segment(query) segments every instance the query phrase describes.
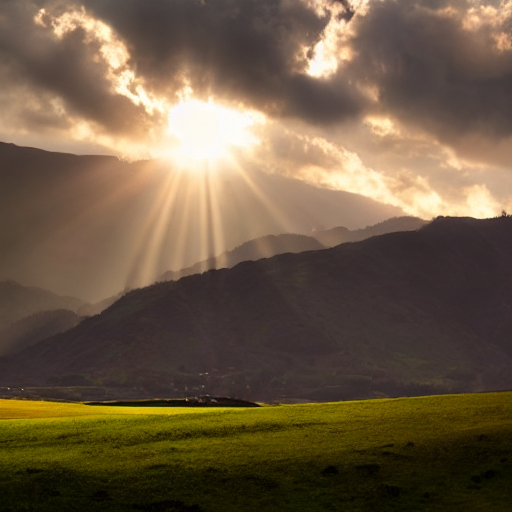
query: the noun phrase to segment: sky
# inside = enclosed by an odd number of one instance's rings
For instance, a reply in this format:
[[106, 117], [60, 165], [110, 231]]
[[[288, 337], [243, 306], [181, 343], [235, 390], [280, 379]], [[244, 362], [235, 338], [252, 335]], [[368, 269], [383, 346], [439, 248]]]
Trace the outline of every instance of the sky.
[[440, 215], [491, 217], [512, 209], [512, 1], [447, 0], [0, 0], [0, 141], [45, 149], [83, 154], [109, 154], [128, 159], [167, 158], [174, 166], [196, 168], [206, 160], [222, 165], [252, 166], [320, 186], [356, 193], [402, 209], [405, 213], [428, 219]]

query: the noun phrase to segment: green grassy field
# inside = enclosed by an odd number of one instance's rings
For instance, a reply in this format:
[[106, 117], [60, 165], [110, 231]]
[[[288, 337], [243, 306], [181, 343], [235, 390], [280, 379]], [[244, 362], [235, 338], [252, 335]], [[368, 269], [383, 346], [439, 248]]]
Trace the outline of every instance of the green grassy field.
[[512, 392], [495, 393], [240, 409], [142, 408], [0, 400], [0, 498], [0, 511], [219, 511], [414, 511], [510, 511], [512, 496]]

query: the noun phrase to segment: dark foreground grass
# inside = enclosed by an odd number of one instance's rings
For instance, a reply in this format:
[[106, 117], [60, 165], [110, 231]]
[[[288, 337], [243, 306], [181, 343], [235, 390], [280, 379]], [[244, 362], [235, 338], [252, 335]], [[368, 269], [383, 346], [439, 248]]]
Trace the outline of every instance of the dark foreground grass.
[[[512, 392], [481, 394], [228, 410], [224, 409], [173, 411], [161, 408], [141, 411], [131, 407], [128, 415], [109, 408], [67, 405], [43, 419], [45, 406], [37, 402], [24, 404], [18, 416], [28, 417], [31, 406], [39, 419], [8, 419], [0, 421], [0, 511], [176, 511], [180, 512], [273, 511], [510, 511], [512, 502]], [[16, 417], [12, 401], [0, 401], [0, 417]]]

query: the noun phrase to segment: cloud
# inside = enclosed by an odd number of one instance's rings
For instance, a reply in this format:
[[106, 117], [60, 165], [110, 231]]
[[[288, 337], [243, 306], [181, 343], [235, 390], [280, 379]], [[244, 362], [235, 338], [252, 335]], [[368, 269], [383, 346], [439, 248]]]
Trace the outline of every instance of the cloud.
[[477, 166], [459, 159], [451, 149], [433, 141], [420, 132], [406, 132], [402, 125], [392, 123], [389, 119], [371, 118], [367, 124], [357, 127], [353, 125], [351, 138], [343, 135], [341, 143], [330, 131], [323, 135], [318, 129], [297, 131], [293, 126], [283, 127], [283, 123], [275, 123], [265, 129], [267, 133], [255, 155], [261, 167], [273, 172], [285, 174], [319, 186], [360, 194], [385, 204], [399, 207], [408, 214], [427, 219], [437, 215], [488, 217], [496, 215], [503, 209], [510, 211], [512, 204], [512, 174], [482, 166]]
[[[11, 108], [20, 112], [16, 119], [23, 122], [26, 130], [68, 126], [80, 122], [92, 123], [96, 131], [119, 135], [133, 135], [141, 132], [150, 121], [144, 108], [112, 87], [111, 64], [102, 52], [104, 43], [83, 20], [73, 24], [69, 13], [60, 17], [52, 17], [37, 10], [32, 3], [23, 2], [9, 2], [3, 7], [0, 22], [0, 74], [5, 85], [2, 92], [4, 103], [15, 97], [15, 102]], [[67, 16], [68, 27], [63, 26]]]
[[512, 19], [512, 1], [488, 2], [440, 0], [434, 2], [402, 0], [374, 2], [366, 16], [358, 18], [352, 42], [358, 56], [350, 64], [352, 74], [377, 90], [378, 101], [376, 107], [381, 111], [389, 113], [405, 122], [424, 129], [445, 143], [455, 144], [469, 134], [476, 134], [480, 137], [497, 141], [512, 136]]

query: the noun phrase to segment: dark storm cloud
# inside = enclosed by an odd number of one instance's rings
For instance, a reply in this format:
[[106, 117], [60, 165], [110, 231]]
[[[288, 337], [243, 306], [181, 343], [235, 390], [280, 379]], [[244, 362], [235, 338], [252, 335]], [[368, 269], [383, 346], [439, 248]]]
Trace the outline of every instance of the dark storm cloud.
[[[40, 129], [43, 124], [49, 126], [63, 124], [64, 120], [56, 120], [59, 114], [51, 115], [52, 108], [47, 105], [43, 116], [40, 107], [45, 98], [58, 98], [64, 105], [67, 113], [96, 123], [108, 131], [115, 133], [132, 133], [136, 127], [135, 122], [142, 124], [143, 111], [132, 103], [129, 99], [112, 92], [110, 83], [106, 78], [106, 68], [96, 57], [98, 48], [91, 42], [85, 43], [85, 32], [79, 28], [66, 34], [60, 39], [56, 38], [49, 29], [35, 25], [33, 17], [38, 12], [34, 4], [23, 2], [7, 2], [1, 6], [0, 29], [0, 76], [4, 80], [4, 89], [11, 88], [11, 97], [27, 103], [21, 116], [28, 128]], [[67, 115], [61, 112], [61, 116]]]
[[333, 81], [319, 80], [308, 76], [303, 72], [307, 66], [306, 50], [316, 44], [329, 20], [329, 14], [319, 17], [300, 0], [170, 0], [166, 1], [158, 0], [85, 0], [85, 6], [95, 15], [114, 28], [127, 43], [136, 69], [154, 88], [171, 94], [188, 79], [196, 94], [239, 100], [275, 116], [296, 116], [314, 123], [330, 123], [354, 115], [362, 109], [362, 96], [342, 80]]
[[[495, 9], [486, 11], [478, 6], [485, 4], [468, 1], [425, 1], [397, 0], [373, 3], [368, 15], [357, 20], [356, 35], [351, 42], [358, 55], [352, 65], [349, 73], [368, 84], [377, 86], [379, 93], [379, 109], [427, 129], [446, 142], [452, 141], [462, 135], [472, 133], [491, 138], [506, 137], [512, 135], [512, 48], [505, 43], [500, 49], [497, 37], [510, 37], [512, 33], [512, 10], [509, 2], [494, 2]], [[476, 15], [482, 22], [471, 28], [467, 15]]]

